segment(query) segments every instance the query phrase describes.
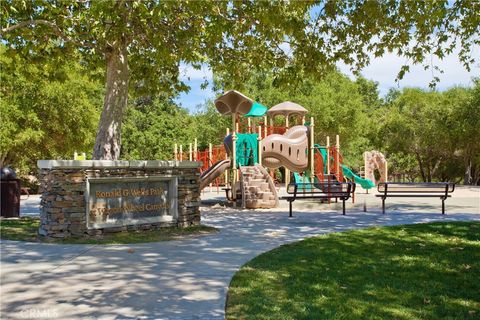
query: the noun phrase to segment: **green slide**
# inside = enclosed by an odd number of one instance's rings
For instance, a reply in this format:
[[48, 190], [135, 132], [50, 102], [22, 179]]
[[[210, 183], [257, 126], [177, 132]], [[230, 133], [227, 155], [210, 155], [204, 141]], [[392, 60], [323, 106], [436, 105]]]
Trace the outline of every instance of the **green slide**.
[[327, 152], [326, 148], [321, 146], [318, 144], [314, 144], [314, 148], [322, 155], [324, 166], [324, 172], [326, 173], [327, 168], [326, 168], [327, 156]]
[[304, 174], [303, 176], [296, 172], [294, 172], [294, 177], [295, 183], [309, 183], [311, 182], [310, 178], [308, 174]]
[[318, 181], [316, 177], [314, 177], [314, 181], [312, 184], [311, 178], [310, 180], [310, 175], [306, 172], [302, 175], [296, 172], [294, 172], [294, 177], [295, 183], [303, 187], [300, 187], [299, 191], [307, 191], [311, 190], [312, 187], [310, 186], [314, 183], [315, 183]]
[[353, 171], [344, 165], [341, 165], [343, 173], [343, 175], [349, 179], [354, 181], [354, 182], [359, 184], [363, 187], [361, 188], [367, 189], [367, 190], [375, 187], [375, 185], [371, 180], [362, 178], [354, 173], [353, 172]]
[[[343, 173], [344, 176], [349, 179], [354, 181], [362, 186], [362, 188], [366, 189], [370, 189], [375, 187], [374, 183], [371, 180], [362, 178], [354, 173], [351, 169], [344, 165], [341, 165]], [[327, 152], [325, 148], [317, 144], [313, 145], [321, 154], [325, 163], [326, 163], [327, 157]]]

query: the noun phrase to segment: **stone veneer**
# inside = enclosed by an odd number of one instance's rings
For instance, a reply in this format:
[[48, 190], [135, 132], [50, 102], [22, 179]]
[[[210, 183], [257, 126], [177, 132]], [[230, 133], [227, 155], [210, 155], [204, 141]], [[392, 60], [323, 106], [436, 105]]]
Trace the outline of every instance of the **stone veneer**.
[[[41, 222], [39, 230], [40, 235], [56, 238], [63, 238], [71, 236], [89, 236], [100, 235], [104, 233], [131, 230], [146, 230], [169, 226], [185, 227], [200, 224], [200, 212], [199, 207], [200, 203], [199, 172], [200, 162], [182, 161], [117, 161], [95, 160], [38, 160], [41, 200], [40, 216]], [[86, 195], [87, 178], [140, 177], [149, 177], [153, 176], [172, 176], [177, 177], [178, 185], [177, 195], [178, 217], [176, 221], [164, 222], [98, 229], [87, 229]]]

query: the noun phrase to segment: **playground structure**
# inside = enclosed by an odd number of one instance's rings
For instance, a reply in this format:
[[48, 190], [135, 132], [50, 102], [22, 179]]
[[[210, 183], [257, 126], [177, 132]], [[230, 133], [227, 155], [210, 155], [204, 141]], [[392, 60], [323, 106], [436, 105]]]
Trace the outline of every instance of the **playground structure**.
[[[295, 183], [310, 183], [315, 184], [333, 181], [343, 182], [347, 179], [359, 184], [367, 190], [375, 186], [372, 180], [360, 177], [342, 163], [343, 161], [340, 151], [340, 140], [337, 134], [335, 146], [331, 146], [329, 136], [324, 147], [314, 142], [314, 118], [310, 118], [308, 124], [305, 120], [308, 110], [297, 104], [289, 101], [283, 102], [269, 109], [236, 91], [230, 90], [215, 100], [215, 106], [222, 115], [230, 116], [232, 120], [231, 133], [228, 128], [223, 147], [209, 145], [208, 150], [198, 151], [196, 138], [193, 145], [189, 144], [188, 156], [183, 150], [183, 146], [175, 144], [174, 151], [175, 160], [202, 161], [200, 184], [201, 189], [208, 186], [225, 184], [228, 200], [240, 204], [244, 208], [270, 208], [278, 206], [278, 197], [274, 182], [274, 170], [281, 167], [285, 169], [284, 179], [287, 186], [290, 182], [292, 172]], [[274, 126], [276, 116], [284, 116], [286, 126]], [[256, 125], [257, 118], [262, 120]], [[270, 174], [265, 168], [270, 169]]]
[[[369, 179], [375, 184], [387, 182], [388, 173], [388, 169], [387, 162], [385, 157], [382, 153], [378, 151], [372, 150], [373, 151], [368, 151], [364, 153], [365, 168], [365, 178]], [[374, 172], [376, 168], [380, 174], [380, 180], [376, 183], [375, 175]]]

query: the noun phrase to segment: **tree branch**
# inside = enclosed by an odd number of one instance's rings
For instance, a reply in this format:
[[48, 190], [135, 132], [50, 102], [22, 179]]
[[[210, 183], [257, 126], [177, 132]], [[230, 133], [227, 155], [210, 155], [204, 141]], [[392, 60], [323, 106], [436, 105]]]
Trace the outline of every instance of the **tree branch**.
[[80, 41], [76, 41], [68, 36], [54, 23], [50, 21], [37, 19], [37, 20], [31, 19], [33, 20], [28, 20], [20, 22], [17, 24], [1, 29], [0, 36], [2, 36], [7, 33], [11, 32], [15, 30], [31, 26], [44, 25], [50, 27], [55, 35], [56, 35], [66, 42], [70, 42], [80, 46], [86, 47], [93, 48], [93, 46]]

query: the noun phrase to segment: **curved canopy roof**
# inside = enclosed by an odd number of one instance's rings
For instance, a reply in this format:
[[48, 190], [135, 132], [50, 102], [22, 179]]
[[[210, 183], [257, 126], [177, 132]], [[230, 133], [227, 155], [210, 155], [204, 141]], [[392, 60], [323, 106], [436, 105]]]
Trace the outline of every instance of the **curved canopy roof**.
[[237, 91], [233, 90], [229, 90], [221, 96], [216, 99], [214, 103], [218, 111], [223, 115], [227, 115], [235, 113], [240, 114], [247, 114], [251, 109], [254, 101], [248, 97]]
[[297, 115], [301, 117], [305, 116], [308, 112], [309, 111], [300, 105], [289, 101], [286, 101], [276, 105], [268, 110], [267, 113], [268, 116], [273, 117], [280, 115], [286, 116]]
[[243, 116], [247, 117], [263, 117], [266, 113], [268, 108], [265, 106], [255, 101], [252, 106], [252, 107], [248, 113]]

